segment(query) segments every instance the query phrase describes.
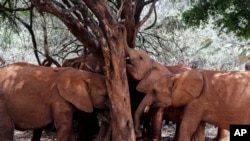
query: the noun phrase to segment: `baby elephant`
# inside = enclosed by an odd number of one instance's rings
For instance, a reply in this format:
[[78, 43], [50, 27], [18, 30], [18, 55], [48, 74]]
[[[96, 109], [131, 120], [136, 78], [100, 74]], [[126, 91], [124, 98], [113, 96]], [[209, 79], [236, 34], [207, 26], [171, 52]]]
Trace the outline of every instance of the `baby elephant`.
[[153, 84], [149, 91], [140, 104], [136, 112], [135, 117], [135, 123], [136, 127], [135, 131], [140, 132], [139, 121], [141, 119], [137, 118], [142, 114], [145, 107], [168, 107], [172, 106], [175, 107], [179, 107], [186, 106], [184, 112], [183, 118], [181, 122], [180, 128], [180, 132], [179, 136], [178, 141], [190, 141], [198, 127], [200, 122], [203, 121], [217, 126], [223, 129], [229, 130], [230, 124], [250, 124], [249, 112], [250, 100], [250, 71], [222, 71], [200, 70], [190, 70], [171, 76], [167, 76], [163, 77]]
[[72, 128], [72, 117], [75, 108], [85, 112], [92, 112], [94, 107], [97, 108], [107, 108], [108, 98], [104, 76], [89, 72], [81, 71], [71, 68], [51, 68], [38, 66], [26, 63], [14, 63], [16, 64], [9, 65], [0, 70], [0, 138], [1, 141], [13, 141], [13, 136], [14, 128], [22, 130], [31, 129], [36, 129], [44, 127], [53, 121], [57, 130], [57, 135], [56, 139], [59, 141], [66, 141], [75, 139]]

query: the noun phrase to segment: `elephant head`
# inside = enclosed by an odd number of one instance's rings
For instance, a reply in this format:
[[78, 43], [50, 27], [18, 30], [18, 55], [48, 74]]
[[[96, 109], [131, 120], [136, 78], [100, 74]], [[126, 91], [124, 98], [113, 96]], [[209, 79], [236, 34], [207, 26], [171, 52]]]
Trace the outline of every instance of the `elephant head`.
[[203, 77], [201, 73], [197, 70], [192, 70], [188, 71], [185, 71], [185, 72], [173, 75], [168, 75], [161, 78], [154, 83], [150, 88], [148, 92], [144, 98], [143, 99], [136, 111], [134, 119], [135, 121], [135, 128], [136, 134], [137, 136], [141, 136], [140, 125], [140, 116], [151, 107], [159, 107], [163, 108], [171, 106], [175, 107], [179, 107], [187, 105], [189, 102], [196, 98], [200, 95], [203, 88]]
[[169, 70], [164, 66], [157, 62], [151, 59], [149, 55], [144, 51], [135, 50], [135, 49], [126, 48], [127, 58], [127, 63], [126, 70], [127, 68], [128, 77], [129, 77], [135, 80], [140, 80], [140, 82], [138, 84], [136, 89], [141, 92], [146, 93], [151, 84], [164, 75], [169, 74], [171, 74]]
[[75, 71], [75, 69], [68, 69], [63, 75], [63, 77], [58, 77], [58, 78], [56, 82], [59, 93], [63, 98], [71, 103], [76, 107], [82, 111], [87, 112], [92, 112], [94, 107], [97, 108], [109, 108], [107, 107], [108, 101], [108, 97], [106, 89], [105, 81], [104, 76], [86, 71]]

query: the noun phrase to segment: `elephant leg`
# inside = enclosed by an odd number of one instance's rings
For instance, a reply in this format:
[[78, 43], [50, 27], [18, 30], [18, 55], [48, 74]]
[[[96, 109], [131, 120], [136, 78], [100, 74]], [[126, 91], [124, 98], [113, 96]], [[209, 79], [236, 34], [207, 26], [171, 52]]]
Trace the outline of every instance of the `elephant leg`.
[[33, 130], [33, 133], [31, 141], [40, 141], [41, 135], [44, 128], [41, 128]]
[[175, 134], [173, 141], [177, 141], [179, 136], [180, 128], [180, 123], [176, 123], [176, 127]]
[[139, 137], [142, 139], [146, 141], [147, 140], [149, 140], [150, 136], [151, 121], [149, 113], [143, 113], [142, 117], [144, 118], [141, 118], [141, 124], [143, 128], [142, 137]]
[[228, 136], [229, 138], [228, 131], [229, 130], [224, 129], [218, 128], [218, 132], [217, 135], [213, 141], [229, 141], [229, 139]]
[[88, 141], [93, 140], [94, 136], [98, 133], [99, 129], [99, 126], [97, 117], [96, 113], [87, 113], [79, 111], [77, 111], [78, 130], [78, 139], [76, 140], [81, 141]]
[[4, 107], [5, 103], [1, 100], [1, 94], [0, 97], [0, 122], [1, 120], [0, 125], [0, 141], [13, 141], [14, 139], [13, 140], [14, 130], [14, 124], [10, 117], [9, 116], [5, 106]]
[[43, 130], [46, 132], [44, 133], [50, 132], [54, 132], [55, 131], [54, 127], [54, 123], [53, 122], [51, 123], [46, 126], [45, 127], [33, 130], [33, 134], [31, 140], [32, 141], [40, 141]]
[[151, 136], [152, 140], [157, 141], [161, 141], [161, 134], [162, 124], [163, 118], [164, 108], [154, 108], [156, 109], [151, 109], [153, 110], [152, 119], [152, 123]]
[[192, 137], [192, 141], [204, 141], [205, 139], [205, 129], [206, 123], [203, 121], [202, 120], [198, 126], [197, 130], [195, 132]]
[[201, 121], [203, 113], [203, 109], [200, 105], [201, 108], [197, 108], [199, 104], [199, 102], [198, 100], [194, 100], [188, 105], [187, 105], [185, 110], [183, 118], [181, 122], [180, 130], [180, 134], [178, 140], [179, 141], [190, 141], [198, 127]]
[[73, 119], [73, 114], [74, 110], [72, 106], [68, 103], [57, 103], [53, 104], [52, 108], [54, 123], [57, 130], [57, 134], [56, 139], [59, 141], [63, 141], [74, 140], [74, 141], [77, 139], [72, 139], [74, 135], [73, 134], [73, 127], [72, 123]]

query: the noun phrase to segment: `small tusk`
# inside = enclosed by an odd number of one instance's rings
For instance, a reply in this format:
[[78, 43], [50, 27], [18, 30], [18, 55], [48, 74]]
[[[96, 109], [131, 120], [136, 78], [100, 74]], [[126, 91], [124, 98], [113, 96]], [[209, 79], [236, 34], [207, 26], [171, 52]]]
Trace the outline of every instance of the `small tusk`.
[[126, 60], [129, 60], [130, 58], [131, 57], [126, 57]]
[[150, 106], [146, 106], [144, 109], [144, 113], [148, 113], [149, 109], [150, 111]]

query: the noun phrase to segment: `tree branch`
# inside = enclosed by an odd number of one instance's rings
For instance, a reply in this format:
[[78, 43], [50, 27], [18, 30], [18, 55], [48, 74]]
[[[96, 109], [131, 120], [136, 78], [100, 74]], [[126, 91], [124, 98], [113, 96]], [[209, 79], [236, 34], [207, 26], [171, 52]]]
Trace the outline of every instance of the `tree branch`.
[[153, 0], [153, 3], [152, 3], [147, 15], [140, 21], [136, 27], [136, 30], [139, 31], [140, 27], [147, 21], [155, 8], [155, 4], [157, 0]]
[[4, 7], [4, 6], [0, 4], [0, 12], [7, 12], [5, 11], [11, 12], [24, 11], [28, 11], [32, 9], [32, 6], [31, 6], [24, 8], [10, 8]]
[[31, 0], [32, 4], [41, 12], [47, 12], [52, 14], [59, 18], [68, 28], [73, 35], [85, 46], [83, 47], [87, 47], [94, 55], [99, 56], [102, 54], [101, 51], [101, 49], [98, 42], [95, 37], [91, 33], [81, 20], [79, 20], [76, 18], [70, 13], [71, 11], [67, 9], [63, 5], [59, 3], [54, 0]]

